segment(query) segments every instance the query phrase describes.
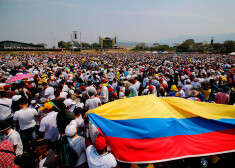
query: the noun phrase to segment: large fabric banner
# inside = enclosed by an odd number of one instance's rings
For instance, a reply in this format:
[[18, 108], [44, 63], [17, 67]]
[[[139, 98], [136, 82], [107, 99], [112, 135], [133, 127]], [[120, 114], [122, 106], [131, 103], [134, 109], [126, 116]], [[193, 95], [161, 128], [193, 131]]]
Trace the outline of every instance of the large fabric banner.
[[88, 116], [90, 120], [102, 133], [106, 138], [117, 160], [122, 162], [137, 163], [148, 163], [168, 161], [183, 158], [210, 155], [225, 153], [235, 151], [235, 106], [205, 103], [182, 99], [183, 98], [159, 98], [155, 96], [148, 95], [119, 100], [106, 104], [88, 112]]

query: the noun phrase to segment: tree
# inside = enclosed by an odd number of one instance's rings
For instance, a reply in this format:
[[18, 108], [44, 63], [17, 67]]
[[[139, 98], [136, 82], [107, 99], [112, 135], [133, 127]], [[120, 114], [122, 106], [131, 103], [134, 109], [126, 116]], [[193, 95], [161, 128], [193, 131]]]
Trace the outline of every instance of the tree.
[[193, 46], [194, 48], [195, 43], [194, 39], [189, 39], [185, 41], [181, 44], [177, 46], [176, 50], [179, 52], [192, 52], [193, 50]]
[[218, 43], [214, 43], [213, 46], [214, 52], [219, 53], [222, 51], [222, 44]]
[[225, 53], [230, 53], [234, 51], [235, 51], [235, 41], [231, 40], [227, 40], [229, 41], [225, 41], [222, 46], [222, 51]]
[[88, 43], [82, 42], [82, 47], [86, 49], [90, 49], [90, 44]]
[[63, 41], [59, 41], [58, 43], [58, 47], [61, 48], [66, 48], [66, 42]]
[[167, 45], [159, 45], [157, 48], [158, 51], [169, 51], [169, 48], [171, 48]]
[[94, 49], [96, 49], [100, 46], [99, 45], [98, 43], [94, 43], [90, 46]]
[[157, 47], [161, 44], [158, 43], [155, 43], [151, 46], [153, 47]]
[[143, 49], [147, 48], [146, 44], [143, 42], [139, 43], [135, 46], [141, 49]]
[[45, 43], [40, 43], [36, 45], [46, 48], [47, 46], [47, 44]]

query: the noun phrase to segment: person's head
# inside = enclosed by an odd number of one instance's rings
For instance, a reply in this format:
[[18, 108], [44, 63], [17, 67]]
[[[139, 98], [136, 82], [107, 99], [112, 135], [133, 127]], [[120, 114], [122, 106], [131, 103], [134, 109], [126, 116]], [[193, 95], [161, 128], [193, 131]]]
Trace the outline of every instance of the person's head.
[[75, 110], [74, 108], [73, 113], [76, 114], [74, 115], [78, 117], [79, 116], [82, 114], [83, 110], [81, 107], [75, 107]]
[[71, 99], [65, 99], [63, 102], [64, 105], [66, 109], [69, 109], [75, 104], [77, 103], [75, 102]]
[[89, 87], [90, 86], [92, 85], [92, 81], [88, 80], [90, 81], [87, 82]]
[[223, 89], [223, 92], [226, 93], [231, 89], [227, 86], [226, 85]]
[[37, 139], [36, 145], [35, 154], [39, 156], [42, 155], [44, 155], [44, 157], [49, 150], [49, 148], [50, 140], [46, 139], [39, 139], [38, 141]]
[[26, 108], [28, 107], [28, 103], [26, 99], [22, 98], [19, 100], [19, 105], [21, 109]]
[[104, 136], [100, 134], [99, 134], [96, 139], [95, 142], [94, 146], [99, 154], [101, 154], [105, 152], [106, 151], [107, 143], [107, 142]]
[[48, 87], [48, 84], [45, 82], [43, 82], [42, 85], [45, 89], [46, 88]]
[[154, 89], [154, 86], [153, 85], [149, 85], [149, 88], [148, 88], [151, 93]]
[[93, 90], [89, 90], [88, 93], [88, 94], [90, 97], [94, 96], [94, 91]]
[[5, 134], [7, 134], [8, 130], [12, 128], [11, 127], [7, 121], [5, 120], [0, 120], [0, 134], [1, 136]]
[[163, 84], [163, 78], [160, 78], [159, 81], [160, 84]]
[[7, 92], [5, 91], [1, 91], [0, 94], [1, 98], [6, 98], [7, 96]]
[[39, 108], [39, 110], [43, 111], [43, 113], [48, 113], [52, 111], [53, 107], [54, 104], [51, 102], [47, 102], [49, 103], [45, 103], [44, 106]]
[[65, 134], [67, 137], [71, 137], [72, 138], [77, 135], [77, 130], [78, 128], [75, 120], [73, 120], [66, 126], [65, 130]]
[[179, 92], [182, 88], [182, 85], [180, 85], [177, 87], [177, 88]]

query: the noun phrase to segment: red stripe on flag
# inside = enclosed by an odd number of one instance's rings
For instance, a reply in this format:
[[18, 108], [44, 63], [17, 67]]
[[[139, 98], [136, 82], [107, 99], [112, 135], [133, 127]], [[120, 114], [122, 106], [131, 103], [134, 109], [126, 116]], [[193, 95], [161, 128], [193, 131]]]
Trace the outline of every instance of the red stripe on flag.
[[228, 151], [235, 150], [235, 129], [228, 129], [222, 131], [193, 135], [181, 135], [168, 137], [149, 139], [130, 139], [118, 138], [106, 136], [109, 144], [110, 145], [115, 156], [119, 161], [130, 162], [159, 162], [167, 160], [174, 160], [181, 157], [184, 158], [189, 157], [223, 152]]

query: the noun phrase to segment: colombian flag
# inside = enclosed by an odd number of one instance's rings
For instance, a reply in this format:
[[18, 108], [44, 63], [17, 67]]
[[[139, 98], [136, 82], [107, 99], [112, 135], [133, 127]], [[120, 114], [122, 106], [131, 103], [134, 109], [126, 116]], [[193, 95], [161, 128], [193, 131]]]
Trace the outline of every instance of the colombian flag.
[[177, 98], [161, 98], [151, 95], [119, 100], [106, 104], [88, 112], [88, 116], [90, 120], [102, 133], [106, 138], [117, 160], [130, 163], [148, 163], [168, 161], [184, 158], [211, 155], [231, 152], [235, 151], [235, 106], [224, 105], [199, 102]]

